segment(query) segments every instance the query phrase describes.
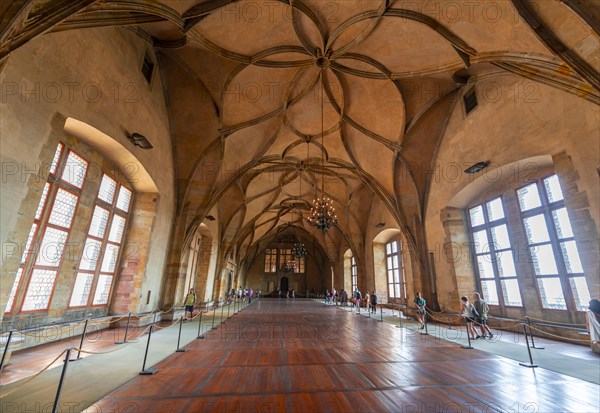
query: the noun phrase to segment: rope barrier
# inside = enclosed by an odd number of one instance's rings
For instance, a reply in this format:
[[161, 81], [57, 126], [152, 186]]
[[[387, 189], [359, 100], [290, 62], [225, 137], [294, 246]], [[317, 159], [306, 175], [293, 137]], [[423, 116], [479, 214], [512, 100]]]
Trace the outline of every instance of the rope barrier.
[[545, 320], [529, 316], [525, 317], [522, 317], [526, 319], [528, 317], [529, 319], [538, 321], [551, 324], [555, 324], [565, 326], [585, 327], [588, 325], [584, 324], [580, 324], [564, 323], [560, 322], [552, 321]]
[[565, 337], [550, 333], [540, 329], [533, 326], [530, 326], [530, 328], [542, 334], [544, 334], [551, 337], [555, 337], [558, 338], [562, 340], [566, 340], [570, 341], [588, 343], [600, 343], [600, 340], [581, 339], [577, 339]]
[[54, 359], [45, 367], [37, 373], [34, 375], [25, 380], [17, 386], [9, 391], [10, 392], [2, 392], [2, 394], [0, 394], [0, 399], [6, 397], [11, 394], [18, 390], [25, 385], [48, 369], [62, 356], [68, 351], [65, 349]]
[[[578, 339], [571, 338], [549, 333], [534, 326], [531, 326], [531, 328], [539, 333], [544, 334], [547, 336], [556, 338], [561, 340], [565, 340], [574, 342], [585, 343], [595, 343], [600, 342], [600, 340]], [[520, 322], [516, 321], [511, 321], [511, 325], [503, 327], [496, 327], [498, 326], [491, 327], [497, 330], [509, 331], [514, 332], [514, 328], [521, 324]], [[426, 311], [429, 316], [434, 320], [443, 323], [447, 323], [448, 321], [438, 319], [432, 315], [430, 310], [427, 307]], [[474, 319], [473, 323], [479, 326], [483, 325], [483, 324]], [[457, 315], [460, 319], [462, 317]]]

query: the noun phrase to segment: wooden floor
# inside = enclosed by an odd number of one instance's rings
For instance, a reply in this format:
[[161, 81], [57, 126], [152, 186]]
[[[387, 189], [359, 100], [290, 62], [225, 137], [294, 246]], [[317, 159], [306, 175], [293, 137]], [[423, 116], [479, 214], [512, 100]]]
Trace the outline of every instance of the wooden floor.
[[400, 329], [388, 324], [308, 301], [261, 300], [207, 335], [206, 339], [193, 342], [185, 353], [176, 353], [157, 365], [158, 373], [152, 376], [139, 376], [99, 401], [88, 411], [187, 412], [405, 412], [487, 412], [497, 411], [520, 412], [598, 412], [600, 404], [599, 386], [546, 370], [522, 367], [516, 362], [476, 350], [466, 350], [452, 343]]

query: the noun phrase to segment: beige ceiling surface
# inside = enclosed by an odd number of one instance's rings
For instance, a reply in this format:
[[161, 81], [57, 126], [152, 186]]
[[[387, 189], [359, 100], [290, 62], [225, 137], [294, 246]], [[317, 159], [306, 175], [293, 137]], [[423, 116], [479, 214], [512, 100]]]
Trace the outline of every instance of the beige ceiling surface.
[[[504, 70], [543, 82], [599, 103], [598, 49], [600, 42], [598, 23], [585, 9], [594, 3], [586, 0], [544, 0], [544, 7], [531, 0], [506, 0], [482, 3], [465, 1], [315, 0], [240, 1], [216, 0], [39, 1], [22, 0], [3, 5], [3, 12], [14, 17], [0, 27], [0, 59], [25, 42], [13, 40], [40, 36], [40, 15], [48, 14], [46, 32], [108, 26], [135, 27], [153, 40], [170, 105], [172, 133], [177, 161], [179, 204], [194, 218], [202, 218], [216, 207], [221, 228], [221, 244], [231, 250], [248, 250], [263, 237], [274, 234], [277, 228], [290, 223], [304, 228], [333, 258], [335, 245], [360, 246], [373, 198], [385, 205], [400, 227], [410, 232], [402, 220], [409, 216], [420, 218], [428, 184], [413, 176], [408, 183], [396, 182], [400, 172], [406, 178], [405, 164], [430, 164], [443, 130], [443, 118], [453, 107], [452, 100], [471, 78]], [[298, 216], [306, 216], [311, 199], [322, 191], [323, 183], [340, 216], [340, 226], [323, 237]], [[401, 200], [401, 194], [410, 194], [410, 200]]]

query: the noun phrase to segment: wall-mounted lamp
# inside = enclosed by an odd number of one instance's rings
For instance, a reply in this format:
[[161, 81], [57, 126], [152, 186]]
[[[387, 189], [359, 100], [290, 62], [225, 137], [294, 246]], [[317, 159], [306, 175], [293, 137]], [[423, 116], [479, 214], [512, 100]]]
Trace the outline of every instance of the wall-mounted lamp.
[[143, 149], [151, 149], [153, 148], [152, 144], [148, 141], [146, 137], [138, 133], [135, 132], [128, 136], [128, 137], [134, 145], [138, 146]]
[[473, 174], [482, 170], [487, 167], [490, 163], [489, 161], [481, 161], [483, 162], [478, 162], [464, 170], [465, 173], [469, 174]]

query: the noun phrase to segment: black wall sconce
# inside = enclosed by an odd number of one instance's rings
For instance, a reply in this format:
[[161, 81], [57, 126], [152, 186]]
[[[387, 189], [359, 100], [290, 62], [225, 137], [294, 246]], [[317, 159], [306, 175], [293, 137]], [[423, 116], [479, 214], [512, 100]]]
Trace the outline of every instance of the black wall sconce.
[[138, 146], [143, 149], [152, 149], [153, 147], [146, 137], [138, 133], [135, 132], [128, 136], [128, 137], [134, 145]]
[[469, 174], [473, 174], [482, 170], [487, 167], [490, 163], [489, 161], [481, 161], [483, 162], [478, 162], [464, 170], [465, 173]]

